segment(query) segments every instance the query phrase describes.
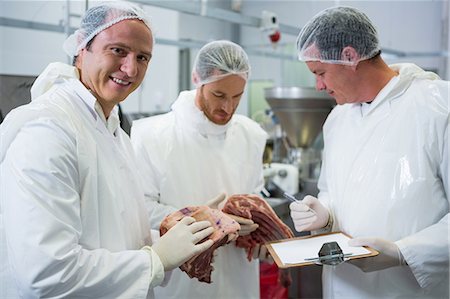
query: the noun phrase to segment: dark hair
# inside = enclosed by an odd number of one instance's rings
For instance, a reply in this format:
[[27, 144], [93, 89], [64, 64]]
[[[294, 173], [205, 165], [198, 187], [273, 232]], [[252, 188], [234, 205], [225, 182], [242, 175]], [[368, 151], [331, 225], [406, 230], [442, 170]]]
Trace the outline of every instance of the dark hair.
[[[87, 41], [89, 42], [87, 43], [85, 48], [88, 50], [90, 50], [92, 43], [94, 40], [96, 36], [94, 36], [91, 40]], [[75, 66], [76, 64], [76, 60], [77, 62], [78, 55], [73, 57], [72, 66]]]

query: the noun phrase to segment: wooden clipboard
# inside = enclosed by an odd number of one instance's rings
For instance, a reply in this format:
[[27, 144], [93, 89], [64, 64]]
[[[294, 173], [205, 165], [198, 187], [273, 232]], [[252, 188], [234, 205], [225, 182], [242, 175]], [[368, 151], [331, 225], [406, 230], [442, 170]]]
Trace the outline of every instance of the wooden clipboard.
[[346, 258], [351, 259], [355, 259], [371, 257], [378, 255], [379, 252], [369, 247], [348, 247], [347, 242], [351, 237], [344, 233], [340, 232], [332, 232], [323, 234], [287, 239], [271, 242], [265, 244], [275, 262], [279, 268], [285, 268], [306, 266], [315, 264], [317, 262], [305, 260], [305, 258], [313, 258], [318, 257], [318, 253], [322, 245], [328, 242], [337, 241], [339, 245], [342, 249], [344, 254], [351, 254]]

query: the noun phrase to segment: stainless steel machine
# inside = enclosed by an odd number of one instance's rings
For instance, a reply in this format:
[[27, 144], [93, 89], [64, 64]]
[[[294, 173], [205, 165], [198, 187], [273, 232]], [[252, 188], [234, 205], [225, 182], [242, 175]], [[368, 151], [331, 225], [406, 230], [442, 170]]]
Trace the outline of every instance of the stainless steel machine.
[[324, 92], [317, 91], [313, 88], [287, 87], [277, 87], [273, 88], [265, 89], [265, 96], [267, 101], [276, 117], [280, 121], [281, 128], [284, 133], [281, 138], [273, 141], [275, 162], [280, 162], [296, 166], [298, 168], [300, 184], [303, 189], [313, 186], [318, 177], [320, 169], [322, 144], [318, 139], [327, 116], [335, 105], [334, 99]]
[[[295, 232], [289, 213], [289, 201], [280, 197], [280, 193], [287, 191], [301, 200], [306, 194], [317, 195], [317, 179], [320, 171], [323, 143], [319, 137], [325, 120], [335, 104], [334, 99], [324, 92], [319, 92], [312, 88], [288, 87], [278, 87], [264, 90], [266, 99], [278, 121], [283, 133], [272, 141], [272, 160], [265, 165], [266, 189], [270, 190], [267, 200], [281, 219], [293, 230], [296, 236], [302, 236], [306, 234]], [[289, 289], [289, 298], [322, 298], [321, 279], [321, 267], [313, 265], [304, 267], [291, 269], [291, 273], [293, 281]], [[297, 186], [293, 186], [292, 180], [297, 180]]]

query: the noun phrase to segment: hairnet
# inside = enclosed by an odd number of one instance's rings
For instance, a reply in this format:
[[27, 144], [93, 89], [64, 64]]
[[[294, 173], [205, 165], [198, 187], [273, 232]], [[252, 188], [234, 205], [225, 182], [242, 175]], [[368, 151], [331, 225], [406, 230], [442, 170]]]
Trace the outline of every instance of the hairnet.
[[[380, 52], [378, 37], [376, 30], [369, 19], [365, 14], [354, 8], [348, 7], [333, 7], [322, 11], [314, 17], [302, 28], [297, 39], [298, 56], [301, 61], [318, 61], [326, 63], [356, 65], [359, 61], [368, 59], [373, 57]], [[342, 56], [342, 50], [348, 46], [353, 47], [359, 56], [359, 60], [355, 61], [345, 60]]]
[[87, 44], [99, 33], [113, 25], [123, 20], [130, 19], [138, 19], [144, 22], [151, 31], [151, 28], [149, 18], [141, 8], [128, 2], [122, 1], [111, 1], [91, 8], [87, 10], [81, 22], [80, 28], [67, 38], [63, 45], [64, 51], [71, 57], [77, 56], [80, 50], [86, 47]]
[[195, 84], [199, 86], [219, 80], [224, 77], [230, 75], [238, 75], [247, 80], [249, 75], [250, 69], [249, 60], [247, 55], [243, 49], [238, 45], [232, 42], [224, 40], [209, 42], [201, 48], [195, 60], [193, 70], [193, 76], [196, 80]]

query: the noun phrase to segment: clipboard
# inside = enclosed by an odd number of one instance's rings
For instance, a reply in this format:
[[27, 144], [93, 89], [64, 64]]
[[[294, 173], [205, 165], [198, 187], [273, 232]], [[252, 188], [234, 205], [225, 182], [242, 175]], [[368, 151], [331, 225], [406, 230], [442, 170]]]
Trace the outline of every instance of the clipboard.
[[377, 255], [380, 253], [371, 247], [351, 247], [347, 245], [348, 240], [352, 238], [343, 232], [334, 232], [310, 236], [300, 237], [270, 242], [265, 244], [275, 262], [279, 268], [283, 268], [298, 267], [317, 264], [316, 262], [310, 260], [317, 257], [322, 245], [328, 242], [336, 241], [342, 249], [343, 253], [346, 255], [346, 259], [354, 259], [372, 257]]

